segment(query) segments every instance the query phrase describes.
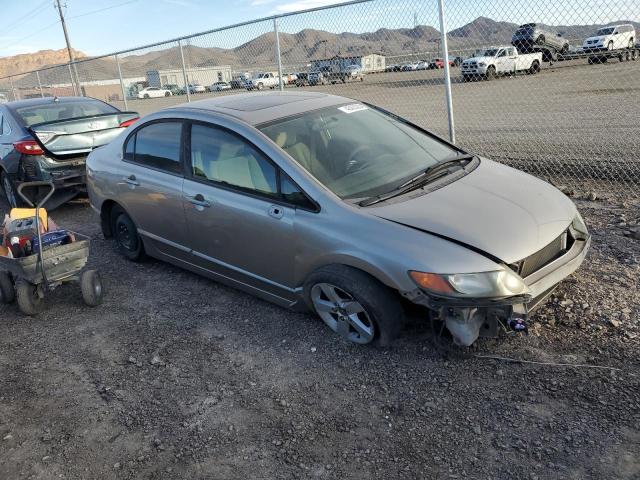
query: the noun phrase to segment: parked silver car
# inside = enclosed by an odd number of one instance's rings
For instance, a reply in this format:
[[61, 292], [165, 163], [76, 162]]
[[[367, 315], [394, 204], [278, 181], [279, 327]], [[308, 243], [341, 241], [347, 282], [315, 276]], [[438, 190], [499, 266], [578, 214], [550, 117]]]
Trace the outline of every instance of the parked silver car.
[[425, 316], [444, 321], [457, 343], [469, 346], [481, 333], [496, 332], [500, 324], [524, 329], [528, 313], [547, 297], [560, 281], [580, 267], [591, 239], [575, 205], [553, 186], [517, 170], [468, 153], [397, 116], [347, 98], [310, 92], [229, 95], [178, 106], [147, 115], [109, 145], [91, 152], [87, 164], [88, 186], [92, 207], [100, 214], [104, 236], [113, 236], [120, 251], [130, 260], [139, 260], [146, 253], [291, 308], [310, 307], [334, 332], [355, 343], [389, 343], [402, 327], [404, 305], [409, 302], [425, 307]]

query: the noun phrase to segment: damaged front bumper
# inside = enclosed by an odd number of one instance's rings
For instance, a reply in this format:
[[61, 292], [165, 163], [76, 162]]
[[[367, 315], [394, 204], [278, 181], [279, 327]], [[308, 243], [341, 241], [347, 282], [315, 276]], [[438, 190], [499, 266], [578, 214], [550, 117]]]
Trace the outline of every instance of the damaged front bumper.
[[526, 331], [526, 324], [529, 314], [545, 302], [560, 282], [579, 268], [588, 252], [592, 238], [588, 234], [585, 237], [576, 239], [570, 249], [564, 254], [523, 279], [528, 288], [528, 294], [499, 298], [468, 298], [436, 296], [420, 288], [402, 293], [404, 297], [416, 304], [424, 306], [435, 312], [438, 318], [445, 323], [457, 344], [467, 346], [472, 345], [479, 336], [497, 336], [501, 326], [518, 331]]

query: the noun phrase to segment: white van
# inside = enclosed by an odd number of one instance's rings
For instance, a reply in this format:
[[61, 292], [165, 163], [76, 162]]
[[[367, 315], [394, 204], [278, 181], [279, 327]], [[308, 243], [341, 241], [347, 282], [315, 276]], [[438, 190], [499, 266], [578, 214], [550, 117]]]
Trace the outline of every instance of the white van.
[[595, 35], [586, 39], [583, 44], [584, 51], [614, 50], [627, 48], [632, 50], [635, 45], [636, 33], [632, 24], [622, 24], [620, 25], [612, 25], [600, 28]]

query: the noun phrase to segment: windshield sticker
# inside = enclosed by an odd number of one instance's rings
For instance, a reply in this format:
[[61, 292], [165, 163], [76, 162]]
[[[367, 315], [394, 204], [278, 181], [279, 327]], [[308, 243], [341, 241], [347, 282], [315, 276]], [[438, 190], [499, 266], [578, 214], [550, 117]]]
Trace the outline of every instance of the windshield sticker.
[[364, 110], [368, 110], [368, 107], [362, 104], [349, 104], [351, 105], [347, 105], [340, 107], [338, 107], [338, 110], [348, 114]]

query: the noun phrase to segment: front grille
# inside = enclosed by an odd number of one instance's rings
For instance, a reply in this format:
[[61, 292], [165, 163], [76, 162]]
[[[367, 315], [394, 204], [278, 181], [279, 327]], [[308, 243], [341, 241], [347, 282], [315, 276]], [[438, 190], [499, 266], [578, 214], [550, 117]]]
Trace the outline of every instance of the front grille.
[[525, 278], [532, 274], [563, 255], [570, 249], [573, 244], [574, 240], [568, 229], [542, 249], [526, 258], [516, 264], [515, 268], [521, 277]]

